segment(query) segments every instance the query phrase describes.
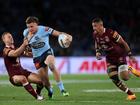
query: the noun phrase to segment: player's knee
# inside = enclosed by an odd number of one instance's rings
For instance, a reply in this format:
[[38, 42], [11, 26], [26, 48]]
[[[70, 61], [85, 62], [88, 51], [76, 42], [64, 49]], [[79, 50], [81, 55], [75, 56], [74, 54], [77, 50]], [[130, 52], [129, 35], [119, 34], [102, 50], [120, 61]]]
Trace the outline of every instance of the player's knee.
[[25, 76], [21, 76], [23, 77], [20, 77], [20, 80], [22, 84], [27, 83], [28, 82], [26, 77]]
[[118, 69], [119, 69], [120, 78], [125, 81], [129, 80], [130, 76], [129, 78], [128, 66], [124, 64], [125, 65], [120, 65]]
[[122, 80], [127, 81], [129, 80], [129, 76], [125, 77], [121, 77]]
[[125, 81], [129, 80], [130, 76], [128, 72], [129, 71], [122, 71], [124, 72], [120, 72], [120, 78]]
[[51, 71], [54, 71], [56, 67], [55, 67], [54, 63], [49, 63], [49, 69], [50, 67]]

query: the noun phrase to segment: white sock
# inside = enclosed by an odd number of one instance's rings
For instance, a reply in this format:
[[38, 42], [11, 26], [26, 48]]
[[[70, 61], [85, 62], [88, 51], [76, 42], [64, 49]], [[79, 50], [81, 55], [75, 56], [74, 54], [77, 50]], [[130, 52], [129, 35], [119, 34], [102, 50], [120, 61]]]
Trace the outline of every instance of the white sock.
[[58, 88], [59, 86], [60, 91], [65, 90], [64, 86], [62, 81], [58, 82], [57, 83]]

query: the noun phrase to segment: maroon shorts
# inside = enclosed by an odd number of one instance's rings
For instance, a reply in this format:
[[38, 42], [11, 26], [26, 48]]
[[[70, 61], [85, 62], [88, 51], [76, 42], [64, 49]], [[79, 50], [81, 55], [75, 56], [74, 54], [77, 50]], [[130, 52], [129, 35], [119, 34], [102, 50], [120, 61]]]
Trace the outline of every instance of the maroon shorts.
[[115, 65], [119, 65], [118, 66], [123, 64], [127, 64], [126, 59], [126, 55], [125, 50], [120, 47], [116, 47], [118, 46], [114, 47], [115, 48], [111, 51], [108, 51], [106, 55], [106, 59], [107, 63]]
[[107, 65], [116, 65], [117, 67], [124, 64], [127, 64], [126, 57], [127, 56], [106, 56], [106, 59]]
[[10, 76], [9, 80], [11, 83], [12, 84], [15, 86], [22, 86], [22, 84], [20, 83], [18, 84], [14, 82], [13, 77], [13, 76], [18, 75], [24, 75], [27, 79], [28, 77], [31, 73], [31, 72], [25, 69], [21, 69], [23, 70], [19, 70], [21, 71], [17, 73], [11, 76]]

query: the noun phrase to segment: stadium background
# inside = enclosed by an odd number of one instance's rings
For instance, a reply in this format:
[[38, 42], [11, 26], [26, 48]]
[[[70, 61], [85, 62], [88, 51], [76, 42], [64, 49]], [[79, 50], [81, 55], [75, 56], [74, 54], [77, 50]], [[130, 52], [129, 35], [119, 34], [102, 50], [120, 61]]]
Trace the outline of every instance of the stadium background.
[[[40, 20], [40, 24], [49, 26], [57, 30], [66, 32], [73, 36], [73, 41], [71, 46], [67, 49], [62, 49], [58, 43], [57, 38], [51, 37], [50, 42], [54, 51], [54, 52], [57, 57], [56, 61], [57, 65], [61, 72], [65, 74], [70, 73], [74, 74], [81, 73], [81, 68], [83, 73], [94, 73], [98, 74], [107, 72], [103, 62], [98, 61], [94, 58], [95, 54], [91, 22], [93, 18], [97, 17], [101, 17], [104, 21], [105, 27], [111, 28], [118, 31], [128, 43], [132, 50], [133, 54], [138, 56], [140, 53], [140, 45], [139, 47], [140, 35], [139, 37], [140, 32], [139, 28], [140, 24], [140, 1], [138, 0], [132, 0], [134, 1], [126, 0], [87, 0], [33, 0], [6, 0], [4, 1], [0, 1], [0, 8], [1, 6], [0, 13], [1, 20], [0, 27], [0, 35], [5, 31], [9, 31], [13, 34], [16, 46], [21, 46], [23, 39], [23, 31], [26, 27], [25, 21], [28, 16], [37, 16]], [[36, 71], [32, 62], [32, 57], [29, 61], [23, 58], [21, 61], [23, 60], [25, 67], [31, 70]], [[6, 74], [4, 66], [2, 57], [0, 61], [2, 70], [1, 68], [0, 74]], [[140, 58], [137, 57], [138, 62], [134, 67], [140, 70], [139, 64]], [[3, 49], [1, 44], [0, 49]]]
[[54, 41], [50, 41], [53, 43], [53, 47], [55, 51], [55, 55], [58, 56], [93, 56], [94, 54], [94, 50], [92, 38], [92, 33], [91, 20], [95, 17], [100, 17], [104, 20], [105, 24], [106, 27], [110, 27], [118, 31], [127, 41], [131, 47], [134, 54], [136, 55], [140, 54], [140, 48], [139, 44], [140, 38], [140, 28], [139, 30], [140, 22], [140, 9], [139, 4], [140, 6], [140, 1], [138, 0], [103, 0], [1, 0], [0, 3], [0, 19], [1, 17], [0, 26], [0, 34], [1, 34], [5, 31], [11, 31], [14, 36], [15, 41], [18, 46], [21, 44], [23, 38], [22, 34], [23, 30], [26, 26], [25, 25], [25, 19], [29, 16], [31, 15], [36, 16], [40, 19], [40, 23], [44, 25], [47, 25], [57, 30], [63, 31], [72, 34], [74, 38], [72, 45], [69, 49], [61, 50], [61, 49], [58, 45], [58, 43], [56, 43], [55, 38], [50, 38]]

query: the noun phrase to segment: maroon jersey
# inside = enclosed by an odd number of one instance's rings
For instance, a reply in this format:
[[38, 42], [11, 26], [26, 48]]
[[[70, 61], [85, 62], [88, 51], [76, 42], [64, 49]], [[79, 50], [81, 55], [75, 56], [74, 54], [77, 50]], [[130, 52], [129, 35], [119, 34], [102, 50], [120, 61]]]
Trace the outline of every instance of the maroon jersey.
[[122, 61], [120, 62], [125, 62], [126, 53], [123, 47], [123, 46], [116, 42], [118, 41], [120, 37], [118, 33], [115, 31], [111, 29], [105, 29], [103, 34], [102, 35], [94, 34], [93, 33], [96, 43], [97, 43], [97, 47], [103, 51], [104, 51], [108, 62], [118, 62]]
[[18, 57], [9, 57], [8, 54], [11, 50], [15, 50], [13, 48], [9, 47], [5, 47], [3, 51], [4, 60], [7, 71], [10, 77], [14, 76], [15, 75], [23, 75], [27, 76], [31, 73], [25, 70], [21, 67], [20, 61]]

